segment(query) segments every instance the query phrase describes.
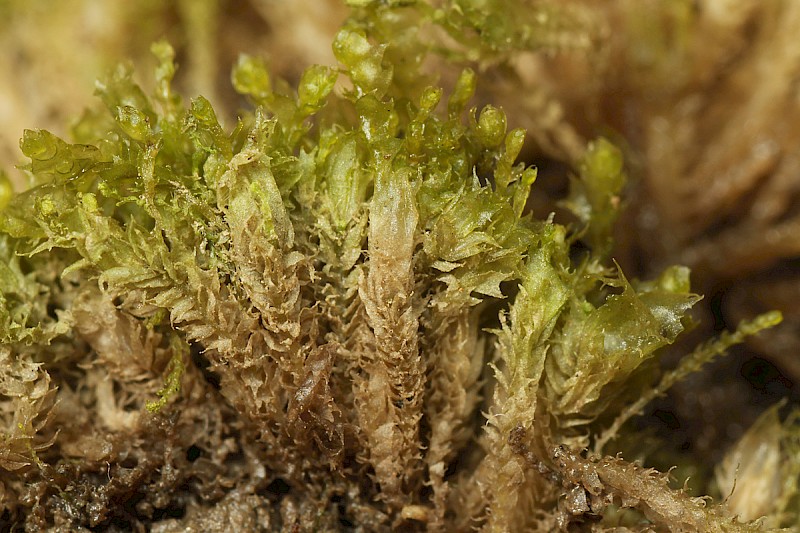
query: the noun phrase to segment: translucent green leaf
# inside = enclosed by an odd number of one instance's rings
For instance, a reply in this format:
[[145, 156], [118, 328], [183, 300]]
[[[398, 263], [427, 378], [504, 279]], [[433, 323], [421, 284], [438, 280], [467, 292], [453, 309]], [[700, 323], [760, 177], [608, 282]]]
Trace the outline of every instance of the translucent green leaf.
[[333, 45], [334, 54], [337, 60], [345, 66], [354, 85], [363, 93], [375, 92], [378, 97], [383, 96], [392, 78], [392, 67], [384, 67], [382, 63], [385, 45], [373, 46], [362, 32], [347, 29], [343, 29], [336, 35]]
[[244, 54], [239, 56], [238, 60], [232, 72], [232, 83], [235, 90], [241, 94], [251, 96], [257, 103], [262, 103], [268, 99], [272, 93], [270, 78], [265, 65], [260, 59]]
[[299, 104], [303, 109], [305, 114], [311, 114], [317, 112], [324, 104], [327, 98], [333, 89], [338, 74], [335, 70], [328, 67], [319, 66], [315, 65], [305, 70], [298, 86], [298, 94]]
[[506, 132], [506, 118], [504, 113], [500, 110], [489, 105], [483, 108], [478, 119], [477, 131], [478, 137], [484, 146], [488, 148], [495, 148], [499, 146], [505, 138]]
[[608, 141], [601, 138], [590, 143], [579, 165], [580, 177], [571, 180], [570, 195], [563, 205], [572, 211], [584, 226], [586, 242], [601, 256], [607, 255], [611, 251], [614, 224], [620, 212], [622, 202], [621, 193], [627, 179], [623, 169], [623, 160], [621, 151]]
[[20, 143], [20, 147], [24, 155], [30, 159], [30, 163], [21, 167], [35, 176], [35, 183], [44, 183], [52, 181], [61, 181], [78, 176], [102, 161], [101, 154], [96, 147], [88, 145], [69, 144], [49, 132], [42, 130], [25, 130]]
[[146, 115], [135, 108], [130, 106], [119, 106], [114, 109], [114, 114], [115, 118], [124, 132], [133, 139], [138, 141], [142, 141], [146, 139], [150, 130], [150, 126], [149, 121]]
[[0, 211], [8, 205], [12, 198], [14, 194], [13, 188], [10, 179], [5, 171], [0, 170]]

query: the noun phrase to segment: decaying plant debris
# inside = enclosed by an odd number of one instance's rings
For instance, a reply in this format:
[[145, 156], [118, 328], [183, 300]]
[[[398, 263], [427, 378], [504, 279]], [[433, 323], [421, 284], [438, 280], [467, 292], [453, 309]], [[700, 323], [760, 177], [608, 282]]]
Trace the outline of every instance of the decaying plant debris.
[[[503, 94], [503, 81], [464, 67], [477, 61], [490, 72], [526, 48], [546, 51], [587, 46], [604, 35], [582, 6], [527, 2], [501, 7], [494, 2], [353, 2], [354, 12], [332, 42], [338, 67], [310, 66], [295, 88], [272, 76], [257, 57], [240, 56], [231, 83], [250, 102], [233, 128], [223, 128], [209, 99], [197, 97], [185, 104], [173, 88], [174, 48], [162, 41], [152, 47], [158, 65], [150, 94], [135, 84], [130, 67], [115, 67], [96, 87], [102, 106], [86, 113], [67, 142], [44, 130], [27, 130], [21, 142], [30, 189], [0, 197], [0, 522], [6, 530], [313, 531], [361, 530], [500, 531], [759, 531], [799, 525], [797, 487], [800, 471], [797, 413], [781, 421], [777, 407], [765, 413], [717, 467], [703, 489], [717, 500], [690, 494], [670, 483], [669, 474], [640, 466], [648, 435], [631, 422], [651, 400], [732, 346], [781, 321], [777, 311], [747, 318], [736, 329], [698, 346], [671, 369], [662, 369], [660, 357], [693, 324], [688, 312], [701, 298], [690, 290], [688, 268], [670, 265], [644, 280], [627, 278], [613, 259], [614, 225], [624, 211], [626, 176], [621, 149], [602, 137], [584, 142], [579, 129], [553, 114], [530, 123], [535, 149], [571, 164], [574, 176], [562, 206], [574, 215], [568, 226], [528, 212], [537, 170], [517, 162], [527, 135], [494, 106], [471, 107], [476, 90], [485, 98]], [[441, 65], [445, 90], [428, 74], [430, 65]], [[553, 102], [526, 100], [544, 113]]]
[[[728, 291], [721, 311], [731, 323], [759, 310], [784, 309], [787, 321], [752, 345], [795, 380], [800, 374], [796, 357], [798, 309], [789, 296], [797, 285], [798, 229], [798, 130], [795, 126], [800, 108], [796, 87], [800, 51], [795, 36], [800, 23], [800, 6], [792, 2], [762, 2], [625, 0], [620, 2], [566, 2], [592, 20], [592, 51], [548, 57], [542, 54], [520, 54], [515, 60], [523, 85], [548, 94], [582, 138], [598, 128], [612, 126], [628, 145], [636, 175], [643, 181], [628, 212], [628, 224], [636, 230], [624, 233], [631, 258], [626, 262], [649, 274], [674, 261], [692, 267], [704, 292]], [[537, 109], [520, 99], [519, 106]], [[538, 116], [519, 111], [518, 116]]]

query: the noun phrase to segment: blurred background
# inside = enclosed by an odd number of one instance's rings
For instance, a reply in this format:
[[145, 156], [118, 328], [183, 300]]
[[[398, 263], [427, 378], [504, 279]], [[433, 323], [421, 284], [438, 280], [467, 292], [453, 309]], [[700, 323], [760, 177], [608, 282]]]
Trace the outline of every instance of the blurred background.
[[[95, 81], [120, 62], [133, 63], [139, 83], [152, 88], [152, 72], [156, 63], [150, 52], [151, 44], [160, 39], [167, 39], [174, 47], [179, 68], [176, 78], [177, 89], [188, 98], [201, 94], [213, 102], [223, 119], [233, 119], [240, 102], [230, 84], [230, 70], [241, 52], [263, 57], [273, 72], [291, 81], [298, 79], [305, 67], [313, 63], [334, 64], [330, 43], [348, 12], [342, 1], [318, 0], [140, 0], [133, 2], [122, 0], [67, 0], [56, 2], [45, 0], [0, 0], [0, 82], [0, 159], [3, 168], [9, 169], [20, 161], [18, 142], [24, 129], [44, 128], [60, 135], [68, 135], [70, 126], [84, 110], [99, 103], [94, 96]], [[22, 177], [18, 174], [12, 177], [17, 186], [23, 186]]]
[[[529, 131], [524, 160], [540, 168], [540, 177], [528, 206], [540, 217], [556, 211], [557, 220], [570, 221], [557, 202], [567, 195], [568, 179], [588, 140], [604, 134], [625, 151], [630, 180], [613, 256], [629, 277], [649, 278], [672, 263], [692, 267], [694, 289], [706, 297], [695, 312], [700, 325], [664, 359], [667, 367], [701, 340], [760, 312], [778, 308], [786, 321], [678, 386], [643, 418], [656, 439], [669, 439], [676, 450], [715, 462], [766, 407], [785, 397], [797, 403], [800, 374], [800, 43], [800, 3], [789, 0], [518, 0], [495, 4], [524, 24], [528, 15], [536, 37], [486, 45], [492, 52], [478, 57], [465, 52], [464, 45], [431, 30], [428, 36], [447, 52], [427, 63], [445, 87], [466, 64], [480, 72], [476, 106], [490, 102], [508, 112], [510, 127], [523, 126]], [[231, 125], [242, 102], [230, 88], [229, 71], [241, 52], [262, 57], [275, 74], [293, 84], [308, 64], [335, 64], [329, 43], [349, 11], [341, 0], [60, 0], [0, 0], [0, 164], [18, 190], [26, 187], [25, 176], [13, 167], [21, 161], [18, 142], [24, 128], [45, 128], [68, 138], [72, 122], [88, 107], [95, 106], [94, 81], [121, 60], [133, 63], [142, 86], [151, 87], [153, 60], [148, 49], [153, 42], [164, 37], [177, 49], [177, 89], [187, 97], [204, 94], [215, 106], [224, 122]], [[499, 10], [498, 19], [475, 21], [476, 34], [503, 26]], [[469, 1], [429, 2], [445, 10]]]

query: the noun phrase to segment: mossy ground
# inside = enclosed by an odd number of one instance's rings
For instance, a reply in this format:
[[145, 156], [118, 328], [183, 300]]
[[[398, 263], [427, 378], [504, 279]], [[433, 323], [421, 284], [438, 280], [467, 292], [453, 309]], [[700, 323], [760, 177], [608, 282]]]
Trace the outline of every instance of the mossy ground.
[[[678, 453], [632, 420], [651, 402], [731, 346], [781, 321], [779, 312], [753, 317], [669, 365], [668, 351], [694, 323], [688, 311], [701, 299], [691, 291], [687, 267], [649, 265], [645, 279], [628, 279], [613, 258], [626, 255], [618, 220], [639, 208], [627, 174], [641, 175], [634, 135], [582, 140], [580, 124], [565, 119], [556, 101], [521, 92], [527, 81], [517, 70], [526, 54], [586, 50], [605, 38], [610, 10], [542, 2], [364, 2], [358, 3], [331, 45], [338, 66], [310, 66], [289, 83], [273, 75], [259, 57], [242, 55], [231, 78], [243, 108], [232, 121], [221, 97], [182, 99], [174, 89], [175, 53], [163, 40], [152, 47], [157, 63], [150, 91], [139, 87], [129, 66], [116, 67], [96, 85], [100, 101], [75, 124], [68, 142], [42, 129], [24, 132], [26, 191], [3, 193], [0, 215], [0, 431], [0, 519], [6, 529], [203, 530], [308, 530], [578, 530], [750, 531], [797, 524], [797, 416], [781, 422], [777, 409], [769, 410], [712, 471], [695, 455]], [[537, 169], [518, 160], [535, 152], [566, 163], [572, 176], [556, 217], [536, 215]], [[691, 495], [633, 461], [678, 465], [676, 472], [700, 472]], [[226, 16], [213, 1], [195, 13], [176, 3], [195, 28], [210, 28]], [[693, 28], [691, 16], [678, 9], [658, 12], [676, 24], [668, 38], [691, 44], [680, 28]], [[213, 41], [196, 42], [190, 50], [200, 57]], [[602, 57], [585, 52], [603, 79]], [[510, 111], [480, 102], [498, 97]], [[695, 497], [711, 491], [718, 503]]]

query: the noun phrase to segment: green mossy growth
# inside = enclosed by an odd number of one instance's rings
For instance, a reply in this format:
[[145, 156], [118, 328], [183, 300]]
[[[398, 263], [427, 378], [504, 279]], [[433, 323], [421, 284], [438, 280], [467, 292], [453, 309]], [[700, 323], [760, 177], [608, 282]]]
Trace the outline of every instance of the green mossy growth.
[[[604, 138], [587, 145], [566, 203], [579, 220], [575, 228], [533, 217], [525, 208], [537, 171], [516, 162], [525, 138], [498, 107], [467, 108], [480, 78], [466, 68], [451, 92], [433, 86], [418, 69], [429, 45], [414, 35], [420, 19], [462, 33], [465, 50], [495, 55], [518, 46], [545, 45], [571, 22], [554, 11], [505, 11], [495, 2], [453, 2], [448, 11], [365, 0], [332, 45], [340, 66], [306, 69], [296, 91], [270, 76], [261, 60], [243, 55], [232, 75], [233, 86], [252, 103], [232, 128], [224, 127], [203, 96], [184, 107], [169, 85], [175, 70], [170, 45], [157, 43], [156, 91], [149, 97], [122, 66], [96, 85], [106, 111], [85, 115], [71, 143], [44, 131], [26, 131], [21, 144], [32, 187], [12, 197], [0, 188], [0, 491], [3, 519], [31, 530], [101, 528], [201, 529], [248, 508], [238, 527], [255, 530], [470, 531], [614, 530], [753, 531], [759, 523], [738, 521], [727, 508], [670, 488], [667, 477], [608, 454], [617, 435], [637, 436], [625, 422], [673, 383], [743, 338], [780, 321], [778, 314], [764, 315], [688, 355], [675, 371], [661, 373], [658, 358], [689, 326], [688, 311], [701, 298], [690, 291], [688, 269], [671, 267], [653, 281], [628, 280], [610, 260], [613, 229], [626, 181], [621, 152]], [[785, 468], [776, 508], [769, 509], [776, 526], [794, 523], [797, 469]], [[174, 508], [188, 509], [184, 521], [163, 519]], [[795, 429], [778, 425], [795, 447]]]

